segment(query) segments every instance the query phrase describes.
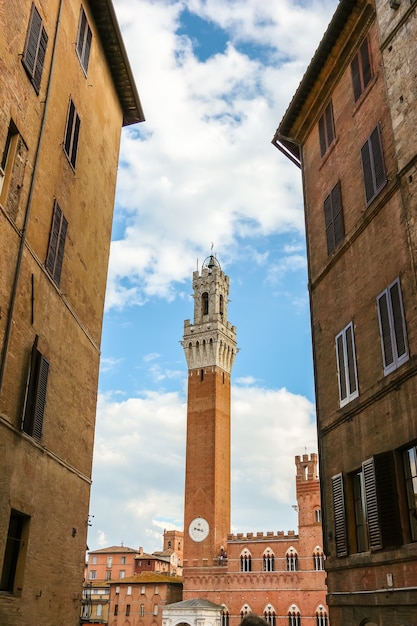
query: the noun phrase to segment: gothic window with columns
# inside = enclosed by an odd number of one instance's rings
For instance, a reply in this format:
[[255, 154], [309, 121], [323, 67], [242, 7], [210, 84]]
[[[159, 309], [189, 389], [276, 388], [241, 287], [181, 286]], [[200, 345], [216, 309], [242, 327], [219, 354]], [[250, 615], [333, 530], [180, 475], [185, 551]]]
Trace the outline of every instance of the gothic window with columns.
[[243, 605], [240, 611], [240, 618], [243, 619], [243, 618], [253, 612], [248, 604], [244, 604], [246, 605]]
[[313, 554], [313, 560], [314, 570], [316, 571], [320, 571], [324, 570], [324, 555], [322, 549], [318, 546], [316, 546], [316, 547]]
[[296, 605], [292, 605], [289, 610], [288, 615], [288, 626], [301, 626], [301, 615], [300, 611]]
[[276, 626], [276, 613], [274, 607], [270, 604], [268, 604], [264, 611], [264, 618], [269, 625], [270, 626]]
[[317, 609], [316, 612], [316, 626], [328, 626], [329, 623], [327, 613], [325, 609], [321, 604]]
[[264, 553], [263, 558], [263, 570], [266, 572], [270, 572], [274, 571], [274, 554], [271, 549], [268, 548]]
[[221, 626], [229, 626], [229, 612], [226, 606], [224, 604], [222, 607], [221, 624]]
[[296, 551], [292, 546], [287, 552], [286, 557], [286, 567], [287, 571], [298, 571], [298, 555]]
[[247, 549], [245, 549], [242, 553], [240, 557], [241, 567], [241, 571], [244, 572], [249, 572], [252, 570], [251, 565], [251, 555]]

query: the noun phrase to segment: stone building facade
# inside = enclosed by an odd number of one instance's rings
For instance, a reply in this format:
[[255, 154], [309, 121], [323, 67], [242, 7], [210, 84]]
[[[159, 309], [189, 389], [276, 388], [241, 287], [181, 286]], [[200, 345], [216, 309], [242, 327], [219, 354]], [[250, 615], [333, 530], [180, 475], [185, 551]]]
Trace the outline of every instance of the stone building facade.
[[302, 168], [305, 208], [320, 465], [329, 608], [332, 624], [385, 626], [417, 623], [417, 524], [416, 520], [417, 484], [417, 325], [416, 238], [417, 86], [416, 80], [417, 2], [400, 1], [341, 0], [330, 24], [272, 141], [294, 162]]
[[144, 120], [142, 110], [111, 0], [43, 0], [1, 3], [0, 20], [0, 394], [0, 623], [6, 626], [23, 626], [79, 623], [88, 515], [102, 323], [121, 127]]
[[189, 370], [187, 428], [184, 536], [183, 602], [165, 609], [163, 620], [165, 626], [173, 626], [180, 621], [204, 624], [202, 615], [214, 616], [226, 626], [237, 626], [244, 615], [251, 612], [263, 615], [271, 626], [281, 624], [327, 626], [326, 592], [321, 527], [321, 508], [316, 454], [296, 457], [296, 485], [299, 521], [299, 532], [262, 532], [234, 535], [230, 533], [230, 380], [233, 363], [237, 352], [235, 327], [228, 321], [227, 310], [229, 280], [213, 255], [204, 261], [201, 271], [193, 273], [194, 307], [194, 321], [185, 320], [183, 345]]

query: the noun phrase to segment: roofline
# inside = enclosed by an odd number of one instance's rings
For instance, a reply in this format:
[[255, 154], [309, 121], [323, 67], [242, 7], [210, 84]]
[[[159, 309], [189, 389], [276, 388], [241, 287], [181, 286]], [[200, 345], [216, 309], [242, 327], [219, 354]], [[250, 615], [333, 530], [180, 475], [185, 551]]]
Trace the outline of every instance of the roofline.
[[96, 25], [116, 90], [123, 113], [123, 126], [125, 126], [144, 121], [145, 119], [141, 103], [117, 19], [112, 0], [87, 0]]
[[278, 127], [271, 142], [289, 158], [293, 160], [287, 153], [289, 151], [296, 160], [298, 165], [300, 158], [299, 148], [291, 139], [291, 131], [294, 123], [297, 118], [308, 95], [312, 89], [319, 76], [321, 70], [324, 64], [327, 60], [345, 25], [348, 18], [355, 8], [360, 4], [366, 5], [366, 0], [340, 0], [337, 8], [313, 57], [310, 62], [304, 75]]

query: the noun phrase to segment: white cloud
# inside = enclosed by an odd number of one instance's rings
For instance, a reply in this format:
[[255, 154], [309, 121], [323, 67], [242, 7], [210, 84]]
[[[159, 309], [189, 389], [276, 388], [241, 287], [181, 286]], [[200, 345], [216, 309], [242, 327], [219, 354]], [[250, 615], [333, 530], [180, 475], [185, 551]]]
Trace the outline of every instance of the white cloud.
[[[117, 194], [119, 222], [126, 219], [124, 233], [112, 245], [106, 308], [141, 305], [154, 296], [172, 300], [175, 296], [175, 284], [188, 279], [197, 258], [205, 258], [212, 240], [224, 261], [238, 255], [238, 240], [280, 232], [303, 231], [303, 217], [299, 191], [299, 170], [275, 153], [270, 140], [318, 40], [335, 1], [298, 4], [288, 0], [267, 4], [259, 0], [219, 1], [117, 0], [115, 4], [146, 115], [146, 123], [125, 130], [122, 141]], [[181, 11], [186, 7], [224, 29], [230, 40], [225, 50], [202, 62], [194, 55], [191, 40], [177, 33]], [[267, 47], [267, 62], [243, 54], [236, 48], [242, 42]], [[307, 22], [309, 26], [309, 37], [299, 37]]]
[[[103, 545], [103, 536], [111, 544], [123, 543], [132, 547], [146, 543], [145, 549], [149, 551], [161, 549], [163, 528], [182, 528], [183, 512], [186, 422], [186, 401], [177, 393], [159, 394], [155, 392], [146, 392], [140, 397], [117, 403], [103, 396], [99, 398], [94, 464], [91, 512], [94, 516], [89, 538], [90, 549]], [[291, 507], [295, 502], [295, 480], [294, 455], [315, 451], [314, 407], [307, 399], [290, 393], [286, 389], [274, 390], [258, 388], [250, 379], [247, 384], [241, 381], [232, 389], [232, 518], [234, 532], [294, 528], [297, 522]]]

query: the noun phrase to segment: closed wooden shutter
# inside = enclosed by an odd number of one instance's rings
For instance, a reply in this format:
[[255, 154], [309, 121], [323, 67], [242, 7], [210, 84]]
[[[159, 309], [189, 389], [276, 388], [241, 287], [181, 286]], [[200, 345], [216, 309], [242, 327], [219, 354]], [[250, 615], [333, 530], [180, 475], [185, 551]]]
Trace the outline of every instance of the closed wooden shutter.
[[361, 155], [364, 181], [366, 202], [370, 203], [386, 183], [386, 177], [383, 156], [382, 145], [379, 124], [374, 130], [366, 142], [361, 149]]
[[330, 254], [339, 242], [343, 240], [344, 236], [344, 223], [342, 206], [340, 182], [338, 182], [332, 190], [325, 200], [324, 205], [326, 236], [328, 253]]
[[358, 100], [362, 92], [362, 85], [360, 73], [359, 62], [359, 57], [357, 54], [351, 64], [352, 82], [355, 102]]
[[346, 556], [348, 552], [347, 530], [345, 504], [343, 478], [343, 474], [340, 473], [332, 477], [332, 489], [334, 512], [335, 533], [336, 553], [338, 557]]
[[49, 370], [49, 362], [41, 353], [37, 348], [37, 341], [35, 341], [32, 351], [29, 380], [22, 423], [22, 429], [28, 434], [40, 441], [42, 434], [43, 421]]
[[371, 458], [363, 462], [362, 466], [364, 482], [365, 494], [366, 514], [368, 529], [369, 545], [372, 550], [382, 549], [382, 539], [379, 521], [378, 506], [376, 482], [374, 466], [374, 459]]

